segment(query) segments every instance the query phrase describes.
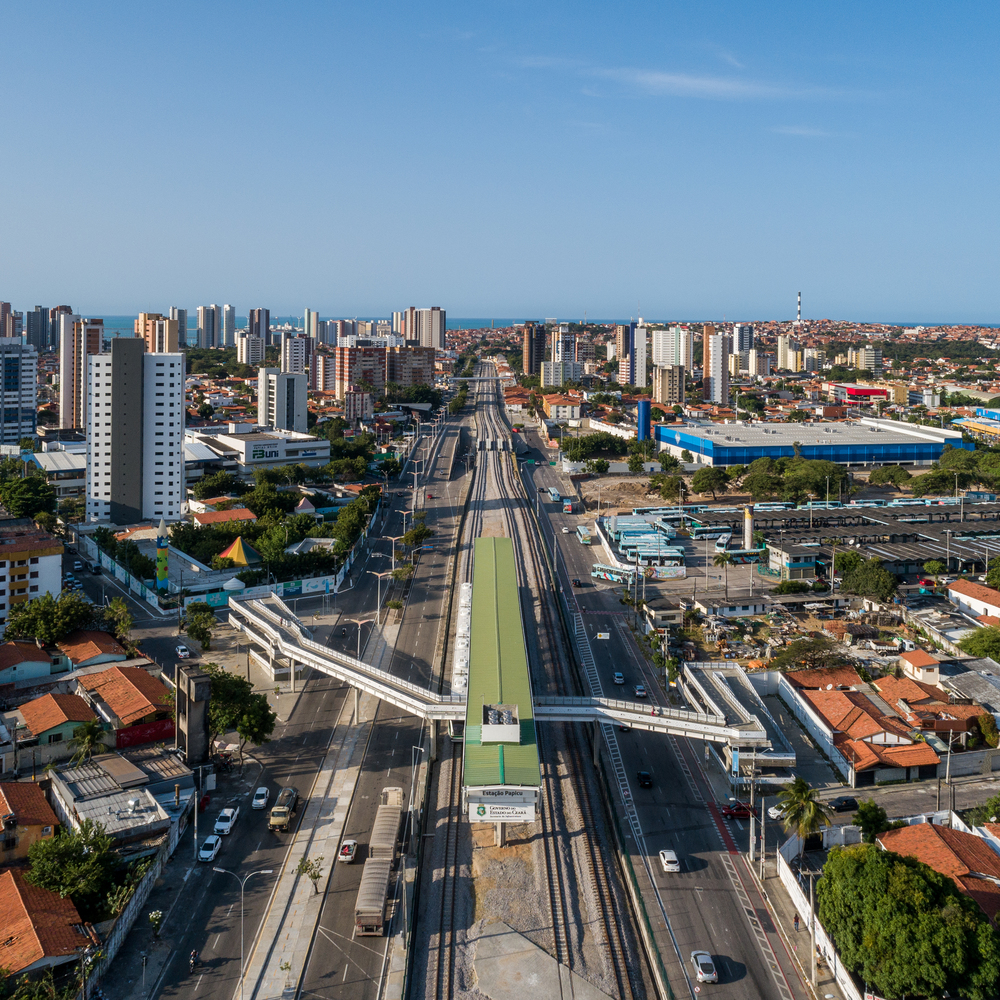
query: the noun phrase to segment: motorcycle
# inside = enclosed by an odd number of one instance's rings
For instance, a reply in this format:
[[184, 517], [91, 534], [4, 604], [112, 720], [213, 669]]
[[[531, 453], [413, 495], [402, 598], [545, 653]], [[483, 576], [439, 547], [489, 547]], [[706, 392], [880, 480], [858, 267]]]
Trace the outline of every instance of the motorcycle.
[[194, 951], [189, 955], [189, 973], [193, 973], [198, 963], [198, 953]]

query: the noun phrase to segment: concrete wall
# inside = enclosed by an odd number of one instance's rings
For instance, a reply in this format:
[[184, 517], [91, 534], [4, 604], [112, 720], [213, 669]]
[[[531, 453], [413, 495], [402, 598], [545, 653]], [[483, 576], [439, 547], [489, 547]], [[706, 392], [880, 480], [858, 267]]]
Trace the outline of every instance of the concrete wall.
[[[982, 750], [956, 754], [951, 755], [950, 773], [951, 777], [985, 774], [1000, 770], [1000, 748]], [[948, 767], [946, 758], [938, 765], [938, 778], [945, 778]]]
[[788, 707], [827, 756], [832, 764], [846, 780], [850, 780], [850, 768], [842, 755], [835, 747], [823, 721], [799, 696], [797, 692], [783, 675], [779, 680], [778, 694]]

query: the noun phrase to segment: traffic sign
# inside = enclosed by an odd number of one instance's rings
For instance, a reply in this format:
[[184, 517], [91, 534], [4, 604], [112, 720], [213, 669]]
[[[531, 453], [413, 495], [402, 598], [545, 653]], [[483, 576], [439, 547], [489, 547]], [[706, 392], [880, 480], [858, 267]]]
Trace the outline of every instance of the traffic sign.
[[596, 632], [596, 638], [606, 640], [610, 638], [610, 632]]

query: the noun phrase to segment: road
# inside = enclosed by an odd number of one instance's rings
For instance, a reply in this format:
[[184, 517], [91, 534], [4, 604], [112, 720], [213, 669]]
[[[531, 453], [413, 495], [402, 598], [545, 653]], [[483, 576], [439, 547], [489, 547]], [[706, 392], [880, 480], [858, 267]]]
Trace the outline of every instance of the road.
[[[672, 948], [660, 950], [676, 997], [694, 997], [696, 985], [689, 956], [692, 950], [707, 950], [716, 958], [721, 982], [710, 987], [713, 997], [807, 998], [808, 992], [774, 928], [738, 850], [749, 837], [740, 822], [723, 820], [702, 766], [702, 744], [616, 728], [615, 733], [644, 835], [645, 854], [657, 898], [644, 900], [648, 911], [660, 915], [669, 926]], [[593, 562], [600, 560], [599, 549], [582, 546], [575, 537], [576, 524], [593, 520], [593, 515], [563, 514], [560, 507], [546, 500], [539, 507], [547, 541], [558, 549], [557, 570], [562, 590], [571, 611], [582, 612], [605, 693], [611, 695], [618, 690], [612, 679], [616, 670], [625, 674], [625, 691], [630, 698], [636, 684], [643, 683], [653, 702], [666, 703], [657, 679], [638, 650], [625, 622], [628, 609], [619, 603], [620, 587], [593, 584], [590, 573]], [[556, 486], [567, 493], [567, 484], [539, 453], [530, 476], [535, 486]], [[659, 870], [658, 852], [666, 847], [678, 852], [683, 871], [668, 875]], [[640, 788], [635, 776], [640, 769], [652, 773], [653, 788]], [[579, 578], [585, 586], [573, 589], [571, 579]], [[610, 635], [608, 639], [597, 639], [597, 633]]]

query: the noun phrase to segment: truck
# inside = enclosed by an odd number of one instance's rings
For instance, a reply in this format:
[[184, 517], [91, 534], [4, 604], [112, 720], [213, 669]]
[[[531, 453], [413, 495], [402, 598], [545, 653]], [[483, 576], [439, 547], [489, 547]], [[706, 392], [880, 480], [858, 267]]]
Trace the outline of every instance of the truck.
[[388, 885], [393, 863], [389, 858], [370, 858], [365, 862], [355, 907], [356, 934], [367, 936], [382, 936], [384, 932], [386, 903], [388, 892]]
[[268, 828], [272, 831], [289, 829], [297, 801], [297, 791], [292, 787], [284, 787], [280, 791], [274, 805], [271, 809], [269, 817]]
[[399, 829], [402, 812], [402, 787], [384, 787], [381, 794], [381, 802], [377, 811], [370, 838], [368, 855], [370, 859], [386, 859], [393, 863], [396, 859], [399, 845]]

